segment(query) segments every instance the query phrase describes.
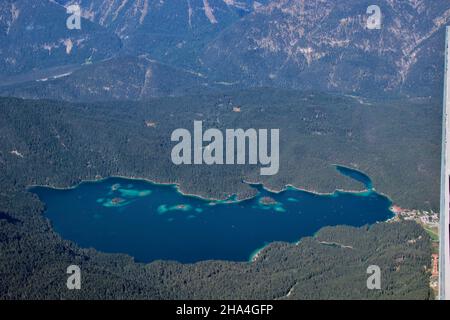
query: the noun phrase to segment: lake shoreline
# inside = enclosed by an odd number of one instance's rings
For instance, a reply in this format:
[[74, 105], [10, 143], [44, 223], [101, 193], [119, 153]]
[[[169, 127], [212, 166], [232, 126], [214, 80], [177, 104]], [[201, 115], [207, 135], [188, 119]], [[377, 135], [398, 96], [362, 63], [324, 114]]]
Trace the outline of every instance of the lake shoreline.
[[[230, 198], [238, 196], [238, 194], [234, 193], [229, 194], [224, 198], [219, 198], [209, 197], [187, 192], [182, 190], [181, 182], [161, 182], [148, 178], [132, 176], [110, 175], [112, 176], [90, 179], [84, 179], [72, 186], [63, 187], [52, 185], [29, 185], [25, 188], [29, 189], [35, 187], [46, 187], [61, 190], [69, 190], [74, 189], [84, 183], [95, 182], [101, 182], [111, 178], [117, 178], [149, 182], [149, 183], [156, 185], [169, 186], [174, 186], [178, 192], [184, 196], [197, 198], [206, 201], [220, 203], [226, 201], [231, 201], [236, 203], [255, 198], [257, 194], [237, 200], [230, 200]], [[292, 184], [286, 184], [279, 190], [268, 188], [270, 187], [265, 186], [263, 182], [252, 182], [244, 180], [241, 182], [250, 186], [255, 185], [261, 186], [265, 190], [271, 193], [278, 194], [291, 189], [321, 196], [332, 196], [339, 192], [344, 193], [348, 193], [364, 195], [366, 193], [372, 191], [376, 192], [376, 188], [365, 188], [361, 190], [357, 190], [336, 188], [333, 192], [321, 192], [300, 187], [295, 186]], [[338, 164], [332, 164], [334, 167], [338, 166], [359, 172], [367, 176], [365, 173], [359, 170]], [[378, 193], [386, 197], [393, 202], [386, 194]], [[354, 178], [350, 177], [348, 178], [352, 179]], [[355, 181], [361, 182], [355, 179]]]
[[[258, 197], [263, 197], [271, 198], [270, 196], [276, 197], [279, 199], [284, 199], [281, 203], [283, 207], [286, 205], [290, 215], [295, 214], [297, 209], [294, 208], [299, 208], [307, 213], [315, 209], [310, 205], [316, 203], [320, 208], [323, 204], [321, 199], [315, 197], [311, 198], [311, 196], [326, 197], [330, 197], [324, 202], [348, 201], [346, 197], [353, 197], [356, 204], [359, 203], [363, 204], [368, 202], [365, 200], [355, 200], [358, 196], [367, 197], [377, 197], [389, 207], [384, 207], [382, 208], [379, 215], [377, 214], [372, 217], [368, 216], [363, 219], [368, 225], [392, 220], [396, 215], [393, 209], [396, 207], [390, 198], [382, 194], [377, 193], [374, 187], [361, 190], [350, 190], [336, 189], [330, 193], [324, 193], [316, 192], [297, 187], [291, 184], [287, 184], [281, 190], [274, 190], [260, 182], [251, 182], [244, 180], [241, 182], [255, 189], [257, 193], [243, 199], [236, 199], [237, 194], [231, 194], [225, 199], [210, 198], [188, 193], [182, 191], [179, 183], [163, 182], [159, 182], [147, 178], [128, 176], [122, 176], [101, 177], [98, 176], [94, 179], [83, 180], [72, 186], [68, 187], [57, 187], [49, 185], [33, 185], [28, 187], [29, 192], [33, 192], [32, 188], [45, 188], [57, 190], [74, 190], [86, 184], [99, 184], [104, 183], [108, 185], [110, 179], [120, 179], [125, 180], [117, 182], [118, 187], [114, 191], [118, 190], [119, 186], [125, 186], [128, 184], [133, 184], [133, 181], [141, 183], [140, 189], [146, 189], [145, 184], [147, 183], [156, 188], [161, 187], [173, 187], [173, 191], [180, 196], [194, 199], [201, 200], [196, 206], [200, 208], [193, 208], [193, 210], [197, 210], [197, 213], [201, 213], [204, 210], [199, 207], [208, 206], [210, 207], [216, 205], [221, 204], [225, 206], [238, 204], [250, 200], [257, 200]], [[253, 263], [258, 260], [264, 250], [274, 242], [284, 242], [297, 245], [301, 242], [302, 239], [309, 236], [313, 236], [324, 227], [335, 225], [343, 225], [358, 226], [361, 218], [351, 218], [354, 210], [349, 207], [348, 212], [343, 209], [342, 208], [339, 214], [338, 224], [332, 223], [327, 225], [327, 219], [331, 222], [327, 217], [331, 211], [325, 207], [322, 209], [316, 209], [324, 213], [323, 218], [325, 218], [324, 224], [317, 229], [312, 234], [308, 234], [308, 229], [309, 223], [304, 226], [300, 225], [298, 227], [298, 240], [292, 240], [293, 235], [291, 229], [291, 234], [287, 233], [286, 236], [277, 237], [273, 238], [269, 237], [265, 245], [255, 249], [248, 255], [246, 259], [239, 258], [235, 260], [234, 258], [228, 259], [219, 258], [213, 260], [218, 260]], [[255, 210], [256, 208], [254, 203], [251, 202], [239, 205], [246, 210], [252, 210], [251, 205]], [[201, 259], [197, 261], [184, 261], [181, 258], [180, 263], [184, 264], [189, 263], [197, 263], [205, 260]], [[190, 202], [181, 198], [177, 200], [179, 204], [184, 204]], [[240, 210], [239, 207], [234, 207], [233, 212], [229, 211], [229, 214], [235, 214]], [[299, 192], [299, 195], [295, 196], [290, 193], [283, 195], [282, 194], [290, 191]], [[286, 204], [290, 201], [298, 204], [300, 200], [300, 207]], [[348, 170], [352, 170], [359, 174], [365, 175], [364, 173], [360, 173], [358, 170], [347, 168]], [[365, 186], [369, 186], [371, 182], [369, 177], [366, 175], [368, 182]], [[225, 210], [225, 207], [221, 207], [217, 208], [218, 212]], [[268, 213], [272, 211], [266, 206], [263, 206], [262, 210], [270, 210]], [[161, 260], [178, 260], [172, 258], [168, 259], [162, 257]], [[221, 221], [227, 221], [228, 219], [225, 215]], [[46, 203], [48, 202], [40, 197], [39, 198], [42, 202]], [[166, 189], [165, 193], [172, 192], [170, 189]], [[291, 201], [292, 197], [297, 198], [297, 201]], [[308, 221], [303, 218], [295, 221]], [[273, 211], [285, 212], [284, 207], [283, 210], [275, 210]], [[169, 220], [173, 221], [173, 219], [169, 215]], [[95, 249], [102, 252], [102, 248]], [[134, 254], [129, 254], [130, 256], [134, 258]], [[207, 209], [212, 210], [216, 213], [216, 209]], [[302, 204], [303, 200], [306, 200], [305, 204]], [[129, 186], [127, 188], [133, 188], [135, 187]], [[308, 213], [305, 217], [308, 219]], [[283, 240], [287, 238], [291, 238], [288, 240]], [[150, 263], [144, 261], [141, 263]], [[348, 213], [349, 217], [345, 218]], [[332, 199], [336, 197], [336, 201]], [[230, 210], [227, 206], [226, 210]], [[282, 197], [287, 197], [286, 200]], [[290, 229], [288, 226], [286, 230]], [[351, 175], [349, 178], [353, 178]], [[279, 230], [285, 230], [284, 228]], [[138, 260], [142, 260], [140, 257]], [[234, 210], [239, 210], [235, 212]]]

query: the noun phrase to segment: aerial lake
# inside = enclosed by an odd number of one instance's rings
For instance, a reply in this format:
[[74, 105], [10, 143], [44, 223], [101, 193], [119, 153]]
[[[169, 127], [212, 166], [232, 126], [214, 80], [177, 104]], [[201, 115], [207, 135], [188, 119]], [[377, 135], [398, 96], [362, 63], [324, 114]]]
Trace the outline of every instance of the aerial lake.
[[303, 237], [312, 235], [324, 226], [342, 225], [362, 226], [391, 218], [393, 214], [390, 210], [391, 202], [388, 198], [375, 192], [369, 177], [362, 173], [348, 168], [336, 166], [340, 173], [359, 181], [366, 186], [367, 191], [357, 193], [336, 191], [329, 195], [321, 195], [303, 191], [290, 187], [279, 193], [270, 192], [259, 185], [251, 185], [259, 191], [256, 197], [242, 201], [235, 201], [233, 197], [226, 201], [212, 201], [181, 194], [175, 185], [161, 185], [142, 180], [134, 180], [114, 177], [94, 182], [84, 182], [71, 189], [57, 189], [46, 187], [31, 187], [31, 191], [37, 194], [46, 205], [45, 215], [50, 219], [53, 227], [62, 237], [73, 241], [82, 247], [92, 247], [104, 252], [129, 254], [140, 262], [148, 262], [156, 260], [174, 260], [185, 263], [214, 259], [238, 261], [249, 261], [257, 250], [274, 241], [296, 242]]

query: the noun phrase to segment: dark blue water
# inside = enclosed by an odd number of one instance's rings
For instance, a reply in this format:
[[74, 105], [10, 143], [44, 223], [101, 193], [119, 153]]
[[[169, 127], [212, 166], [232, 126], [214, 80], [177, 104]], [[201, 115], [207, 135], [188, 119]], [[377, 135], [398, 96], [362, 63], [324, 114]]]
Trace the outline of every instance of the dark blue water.
[[341, 224], [359, 226], [385, 220], [392, 216], [389, 199], [370, 190], [360, 193], [335, 192], [331, 195], [319, 195], [289, 188], [280, 193], [272, 193], [257, 185], [252, 186], [260, 192], [255, 198], [240, 202], [230, 201], [214, 202], [180, 194], [174, 185], [159, 185], [144, 181], [119, 178], [110, 178], [96, 182], [85, 182], [72, 189], [61, 190], [44, 187], [35, 187], [31, 188], [45, 203], [47, 208], [45, 214], [50, 220], [55, 230], [67, 239], [72, 240], [82, 247], [93, 247], [101, 251], [116, 253], [126, 253], [134, 257], [137, 261], [146, 262], [160, 259], [187, 262], [215, 259], [242, 261], [248, 260], [256, 250], [273, 241], [283, 241], [296, 242], [302, 237], [312, 235], [322, 227]]

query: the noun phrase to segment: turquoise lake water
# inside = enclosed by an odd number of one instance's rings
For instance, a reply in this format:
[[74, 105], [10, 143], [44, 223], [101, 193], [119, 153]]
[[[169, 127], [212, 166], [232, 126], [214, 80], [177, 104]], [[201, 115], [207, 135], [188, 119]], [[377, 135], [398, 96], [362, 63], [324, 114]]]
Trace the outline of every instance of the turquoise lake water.
[[306, 236], [311, 236], [322, 227], [342, 224], [356, 226], [360, 226], [386, 220], [394, 215], [390, 210], [391, 202], [388, 198], [375, 192], [369, 177], [360, 172], [342, 167], [336, 167], [340, 172], [363, 183], [369, 191], [360, 193], [336, 192], [330, 195], [319, 195], [295, 189], [290, 187], [279, 193], [274, 193], [264, 189], [261, 185], [251, 185], [259, 191], [257, 197], [239, 202], [231, 200], [218, 202], [182, 195], [174, 185], [160, 185], [141, 180], [133, 180], [121, 178], [110, 178], [95, 182], [84, 182], [72, 189], [63, 190], [44, 187], [34, 187], [30, 189], [46, 204], [45, 214], [50, 220], [54, 229], [64, 238], [73, 241], [82, 247], [92, 247], [104, 252], [129, 254], [140, 262], [148, 262], [156, 260], [174, 260], [185, 263], [214, 259], [240, 261], [248, 261], [255, 251], [273, 241], [295, 242]]

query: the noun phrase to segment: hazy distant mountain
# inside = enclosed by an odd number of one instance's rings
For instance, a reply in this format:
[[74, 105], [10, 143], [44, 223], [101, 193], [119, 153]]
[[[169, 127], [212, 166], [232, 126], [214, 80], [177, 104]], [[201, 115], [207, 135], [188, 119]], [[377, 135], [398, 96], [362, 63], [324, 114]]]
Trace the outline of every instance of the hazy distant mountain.
[[[382, 25], [380, 30], [369, 30], [366, 25], [370, 0], [344, 0], [340, 1], [318, 0], [282, 0], [262, 1], [240, 0], [185, 0], [173, 1], [151, 0], [130, 1], [124, 0], [101, 0], [59, 1], [37, 0], [32, 2], [9, 0], [0, 4], [0, 71], [0, 94], [28, 97], [47, 97], [56, 82], [38, 83], [34, 81], [66, 74], [65, 80], [57, 80], [66, 86], [59, 97], [105, 97], [103, 87], [110, 87], [106, 97], [120, 99], [138, 99], [153, 95], [182, 93], [187, 88], [214, 86], [219, 83], [228, 86], [250, 87], [261, 86], [329, 91], [359, 95], [378, 95], [382, 94], [437, 95], [442, 91], [444, 31], [450, 20], [450, 2], [443, 0], [381, 0], [377, 2], [382, 12]], [[67, 30], [64, 26], [67, 15], [62, 5], [80, 3], [84, 19], [81, 31]], [[161, 63], [173, 71], [164, 76], [153, 76], [150, 88], [141, 67], [142, 60], [139, 56]], [[88, 72], [63, 72], [59, 69], [43, 72], [48, 67], [74, 65]], [[195, 75], [179, 81], [177, 70]], [[121, 65], [122, 55], [136, 57]], [[116, 63], [104, 63], [100, 61], [116, 56]], [[94, 66], [82, 66], [86, 61]], [[86, 95], [87, 82], [90, 87]], [[93, 81], [97, 75], [100, 81]]]

